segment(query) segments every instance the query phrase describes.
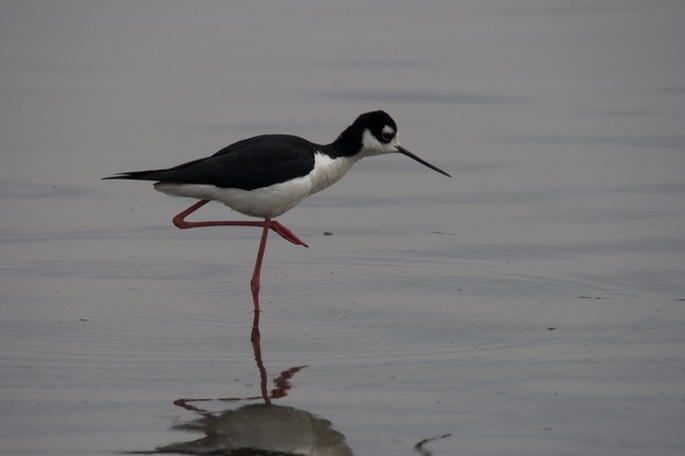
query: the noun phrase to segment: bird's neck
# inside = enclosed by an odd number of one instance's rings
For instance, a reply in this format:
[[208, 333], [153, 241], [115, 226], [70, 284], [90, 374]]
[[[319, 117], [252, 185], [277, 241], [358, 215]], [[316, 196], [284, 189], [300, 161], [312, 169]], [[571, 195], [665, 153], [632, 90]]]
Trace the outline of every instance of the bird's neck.
[[354, 125], [347, 128], [339, 135], [335, 141], [327, 145], [323, 145], [320, 147], [320, 151], [332, 158], [345, 157], [352, 157], [358, 154], [362, 147], [362, 144], [360, 139], [361, 135], [356, 129]]

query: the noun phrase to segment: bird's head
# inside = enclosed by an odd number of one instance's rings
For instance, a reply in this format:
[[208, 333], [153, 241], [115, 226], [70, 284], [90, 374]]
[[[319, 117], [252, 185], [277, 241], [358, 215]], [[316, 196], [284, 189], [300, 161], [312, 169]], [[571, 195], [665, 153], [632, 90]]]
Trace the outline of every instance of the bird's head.
[[448, 177], [451, 177], [448, 173], [425, 161], [400, 145], [397, 124], [386, 112], [380, 110], [366, 113], [359, 116], [355, 121], [351, 127], [361, 135], [361, 148], [359, 151], [359, 156], [366, 156], [379, 155], [393, 153], [399, 153], [405, 155], [422, 164]]

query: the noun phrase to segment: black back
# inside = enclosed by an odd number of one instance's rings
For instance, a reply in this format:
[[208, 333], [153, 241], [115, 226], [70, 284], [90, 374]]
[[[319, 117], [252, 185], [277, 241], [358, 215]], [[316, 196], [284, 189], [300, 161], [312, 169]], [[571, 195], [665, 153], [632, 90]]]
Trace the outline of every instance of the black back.
[[131, 172], [109, 177], [106, 179], [122, 179], [149, 180], [167, 183], [190, 184], [206, 184], [224, 188], [234, 188], [249, 190], [264, 187], [303, 176], [310, 172], [314, 165], [315, 146], [302, 138], [290, 135], [262, 135], [242, 140], [230, 145], [209, 157], [195, 160], [167, 169]]

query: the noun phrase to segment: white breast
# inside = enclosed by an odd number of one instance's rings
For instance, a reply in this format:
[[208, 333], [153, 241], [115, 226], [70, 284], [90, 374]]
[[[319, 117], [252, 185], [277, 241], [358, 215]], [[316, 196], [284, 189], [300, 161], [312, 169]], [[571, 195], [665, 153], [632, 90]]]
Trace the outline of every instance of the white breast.
[[310, 194], [316, 193], [330, 186], [336, 182], [347, 173], [354, 163], [359, 160], [359, 156], [349, 157], [339, 157], [334, 159], [324, 154], [317, 153], [315, 156], [315, 163], [314, 168], [310, 174], [312, 185], [312, 190]]

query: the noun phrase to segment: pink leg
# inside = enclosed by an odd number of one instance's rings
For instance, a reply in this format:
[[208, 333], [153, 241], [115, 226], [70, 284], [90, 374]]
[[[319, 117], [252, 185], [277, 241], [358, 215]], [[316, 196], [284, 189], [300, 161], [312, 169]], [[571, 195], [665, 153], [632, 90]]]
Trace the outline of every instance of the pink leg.
[[257, 314], [260, 310], [259, 300], [260, 276], [269, 229], [273, 230], [285, 239], [297, 245], [309, 247], [287, 228], [278, 222], [266, 217], [264, 221], [259, 222], [255, 221], [212, 221], [190, 222], [185, 221], [186, 217], [205, 205], [210, 201], [208, 200], [201, 200], [196, 203], [173, 218], [174, 225], [181, 229], [215, 226], [257, 226], [263, 228], [261, 239], [256, 262], [251, 282], [251, 288], [253, 299], [254, 309]]
[[266, 226], [273, 230], [283, 238], [296, 245], [308, 246], [291, 231], [287, 228], [278, 222], [267, 219], [264, 221], [211, 221], [189, 222], [185, 221], [186, 217], [209, 202], [209, 200], [201, 200], [196, 203], [173, 218], [174, 225], [181, 229], [216, 226], [253, 226], [262, 227]]
[[259, 248], [254, 270], [253, 275], [250, 282], [255, 313], [260, 311], [259, 301], [260, 277], [261, 269], [270, 225], [270, 219], [266, 217], [264, 224]]

